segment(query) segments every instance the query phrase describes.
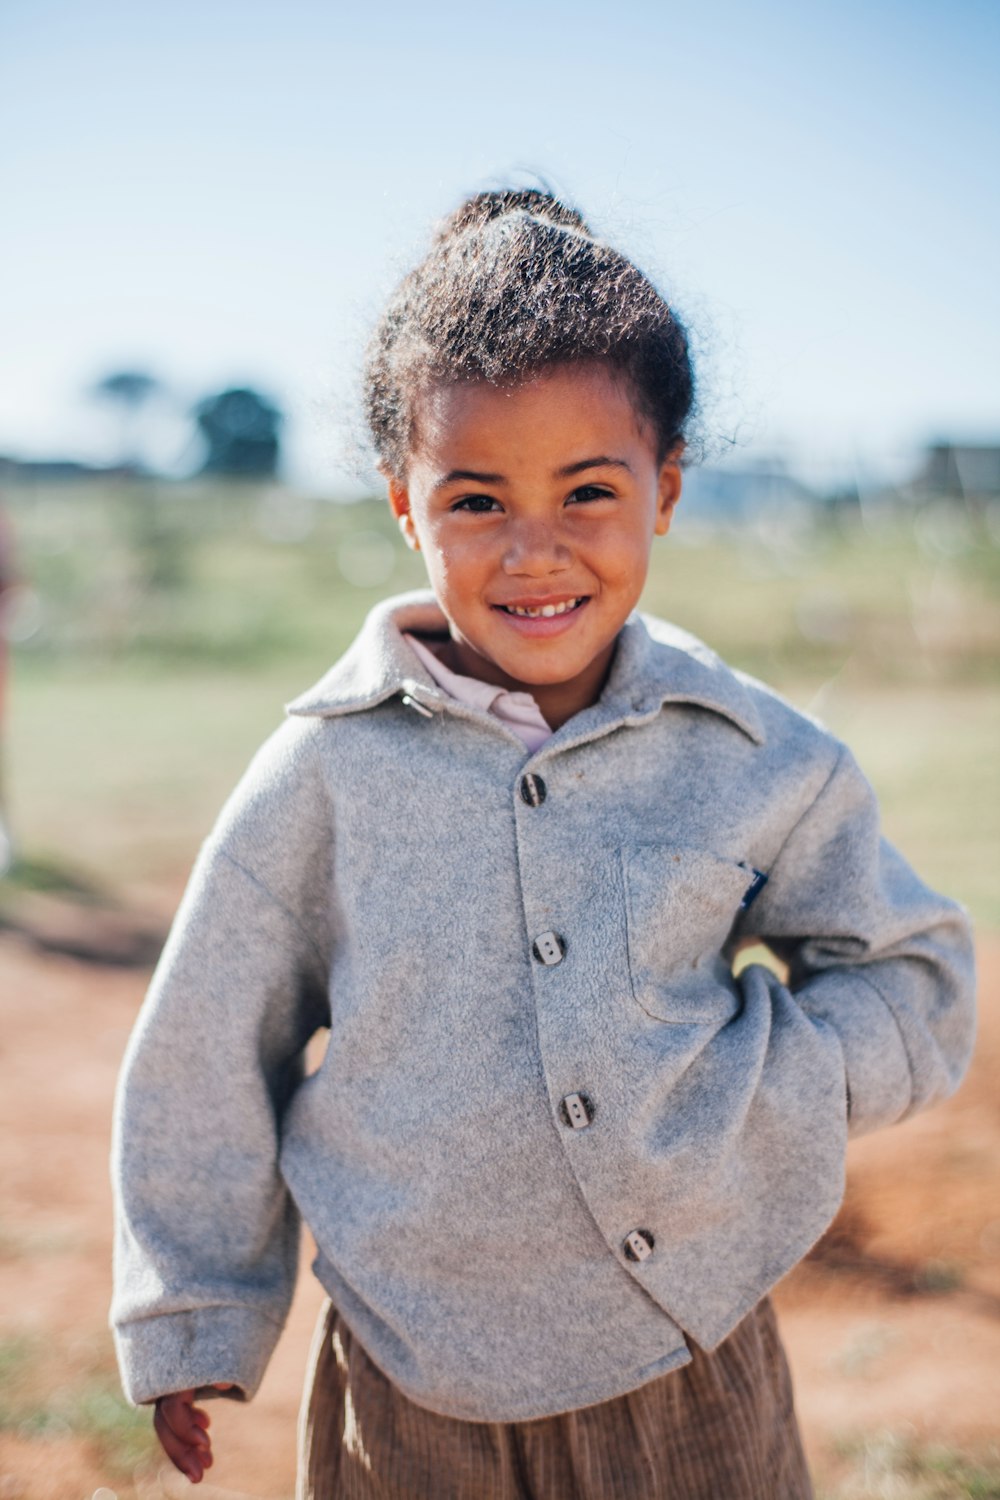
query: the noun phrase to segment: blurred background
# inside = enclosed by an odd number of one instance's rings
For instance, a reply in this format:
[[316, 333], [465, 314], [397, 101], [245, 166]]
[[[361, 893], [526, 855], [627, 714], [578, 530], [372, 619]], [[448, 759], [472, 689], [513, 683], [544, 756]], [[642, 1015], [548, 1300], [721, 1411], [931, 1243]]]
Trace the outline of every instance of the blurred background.
[[[433, 219], [479, 188], [545, 181], [649, 272], [690, 325], [702, 384], [698, 451], [671, 536], [657, 548], [645, 601], [776, 687], [850, 741], [881, 797], [887, 832], [928, 880], [967, 904], [980, 929], [984, 1017], [974, 1070], [953, 1102], [852, 1150], [847, 1204], [834, 1230], [782, 1288], [781, 1306], [818, 1493], [832, 1497], [1000, 1495], [1000, 1120], [994, 1083], [1000, 1056], [1000, 336], [997, 67], [1000, 14], [991, 0], [816, 4], [570, 4], [344, 8], [303, 0], [142, 7], [8, 0], [0, 24], [0, 736], [0, 991], [6, 1037], [0, 1266], [0, 1493], [5, 1500], [174, 1494], [150, 1447], [147, 1414], [128, 1412], [117, 1393], [108, 1336], [107, 1114], [122, 1046], [198, 844], [252, 752], [294, 697], [338, 656], [375, 600], [423, 582], [420, 561], [403, 549], [360, 439], [356, 377], [365, 338], [390, 288], [422, 252]], [[307, 1282], [255, 1415], [219, 1413], [228, 1447], [205, 1494], [290, 1496], [295, 1408], [315, 1298]]]

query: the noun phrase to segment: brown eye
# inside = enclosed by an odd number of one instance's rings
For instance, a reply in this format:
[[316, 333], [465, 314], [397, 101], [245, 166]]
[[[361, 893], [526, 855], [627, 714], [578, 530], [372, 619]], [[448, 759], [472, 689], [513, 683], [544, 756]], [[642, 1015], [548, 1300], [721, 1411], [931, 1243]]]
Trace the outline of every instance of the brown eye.
[[590, 501], [613, 498], [612, 493], [606, 489], [592, 485], [578, 487], [569, 498], [574, 501]]
[[452, 512], [463, 511], [475, 514], [489, 513], [493, 510], [500, 510], [499, 504], [491, 497], [484, 495], [474, 495], [463, 497], [455, 502], [451, 507]]

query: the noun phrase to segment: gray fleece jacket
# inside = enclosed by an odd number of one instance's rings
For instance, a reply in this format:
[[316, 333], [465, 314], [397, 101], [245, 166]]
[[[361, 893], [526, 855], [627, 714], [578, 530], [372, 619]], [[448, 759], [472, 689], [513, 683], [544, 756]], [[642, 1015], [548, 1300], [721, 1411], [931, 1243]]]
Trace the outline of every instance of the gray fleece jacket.
[[[372, 1358], [414, 1402], [471, 1420], [528, 1420], [615, 1396], [691, 1359], [685, 1335], [712, 1350], [824, 1232], [842, 1200], [846, 1138], [903, 1119], [956, 1089], [973, 1049], [974, 1015], [971, 933], [961, 908], [929, 891], [879, 834], [874, 796], [847, 749], [822, 728], [675, 627], [634, 616], [623, 630], [604, 695], [532, 754], [497, 718], [447, 697], [429, 678], [400, 632], [443, 632], [444, 619], [429, 593], [392, 599], [372, 612], [357, 640], [257, 754], [202, 849], [126, 1054], [115, 1117], [116, 1287], [112, 1316], [126, 1391], [134, 1401], [223, 1380], [253, 1395], [289, 1309], [301, 1217], [317, 1239], [316, 1274]], [[787, 984], [761, 964], [731, 974], [735, 945], [759, 937], [788, 964]], [[306, 1077], [302, 1049], [318, 1027], [331, 1028], [323, 1065]]]

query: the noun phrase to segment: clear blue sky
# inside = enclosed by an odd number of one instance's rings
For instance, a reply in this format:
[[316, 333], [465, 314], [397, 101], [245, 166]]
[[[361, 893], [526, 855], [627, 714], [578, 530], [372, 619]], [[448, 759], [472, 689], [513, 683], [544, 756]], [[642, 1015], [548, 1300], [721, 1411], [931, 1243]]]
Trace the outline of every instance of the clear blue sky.
[[[1000, 152], [1000, 5], [987, 0], [687, 1], [470, 5], [175, 0], [170, 6], [7, 0], [0, 23], [0, 169], [2, 300], [0, 311], [0, 452], [116, 455], [111, 416], [80, 393], [96, 376], [123, 365], [148, 367], [170, 385], [180, 406], [226, 382], [255, 382], [287, 406], [290, 471], [317, 487], [328, 481], [353, 363], [383, 294], [420, 249], [431, 220], [469, 191], [523, 169], [539, 169], [657, 279], [692, 321], [704, 355], [710, 431], [738, 432], [747, 453], [789, 446], [808, 468], [901, 464], [928, 437], [1000, 438], [1000, 204], [994, 183]], [[165, 458], [181, 452], [183, 424], [161, 423], [158, 440]]]

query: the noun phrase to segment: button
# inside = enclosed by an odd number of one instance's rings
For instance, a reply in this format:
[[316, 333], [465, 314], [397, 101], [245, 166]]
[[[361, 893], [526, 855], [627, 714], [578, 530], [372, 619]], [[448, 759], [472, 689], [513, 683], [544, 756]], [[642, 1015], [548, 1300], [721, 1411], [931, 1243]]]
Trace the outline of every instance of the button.
[[563, 1123], [577, 1130], [585, 1129], [591, 1122], [595, 1113], [593, 1104], [587, 1095], [582, 1093], [571, 1093], [563, 1098], [560, 1104], [560, 1113]]
[[633, 1262], [643, 1262], [652, 1252], [655, 1241], [652, 1232], [646, 1229], [635, 1229], [629, 1233], [624, 1242], [624, 1255]]
[[520, 784], [520, 794], [523, 801], [529, 806], [538, 807], [545, 801], [547, 794], [546, 784], [542, 778], [532, 773], [526, 773], [522, 778]]
[[532, 951], [537, 961], [546, 966], [554, 966], [561, 962], [566, 952], [566, 944], [563, 938], [557, 933], [550, 931], [540, 935], [535, 940], [532, 947]]

